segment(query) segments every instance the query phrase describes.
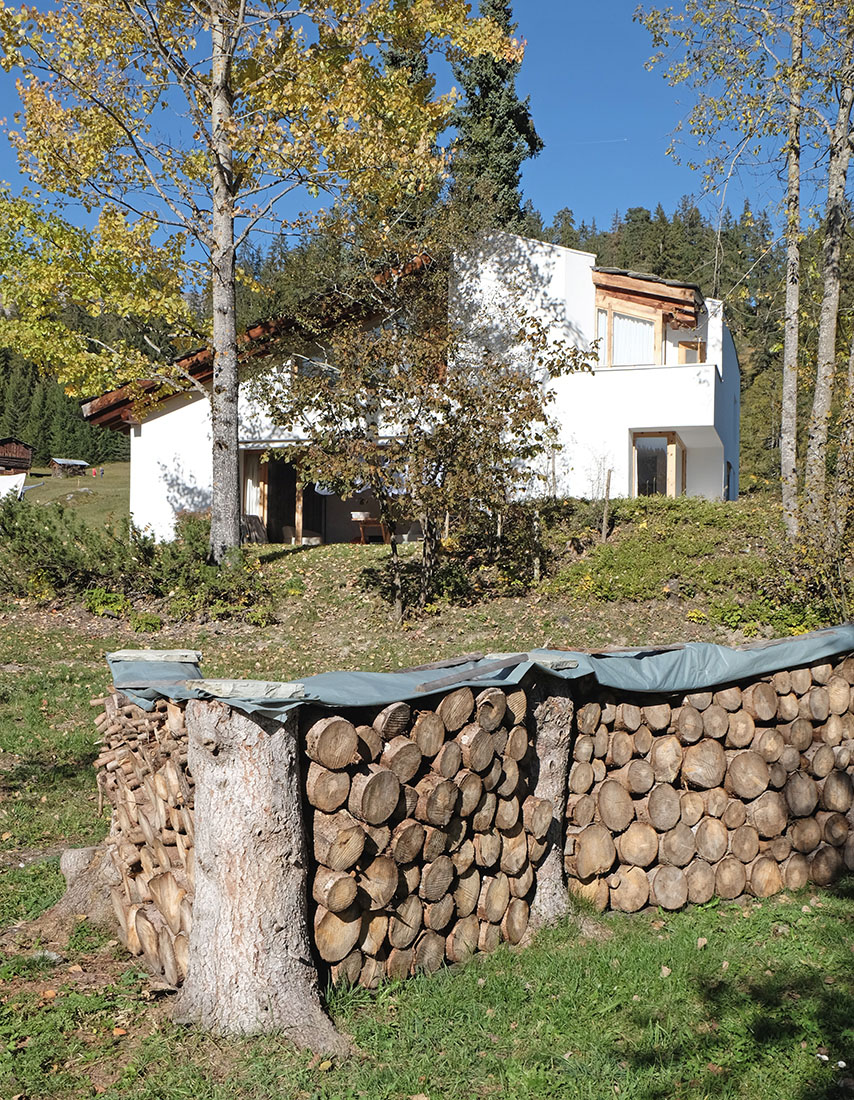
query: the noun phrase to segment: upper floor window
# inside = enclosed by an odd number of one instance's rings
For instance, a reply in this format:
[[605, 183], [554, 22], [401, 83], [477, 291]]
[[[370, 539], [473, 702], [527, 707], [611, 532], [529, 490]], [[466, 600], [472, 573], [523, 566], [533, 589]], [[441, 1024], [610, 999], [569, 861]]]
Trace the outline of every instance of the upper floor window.
[[603, 365], [623, 366], [628, 365], [653, 365], [661, 361], [661, 346], [660, 327], [654, 319], [622, 312], [609, 307], [597, 309], [597, 337], [599, 341], [599, 362]]
[[[673, 357], [674, 336], [682, 330], [696, 330], [704, 305], [699, 288], [658, 278], [654, 276], [613, 269], [594, 268], [592, 275], [595, 289], [596, 317], [595, 331], [598, 340], [599, 362], [601, 366], [642, 366], [663, 365]], [[679, 348], [679, 363], [700, 362], [705, 350], [697, 340], [684, 342]], [[670, 353], [666, 354], [667, 344], [671, 345]]]

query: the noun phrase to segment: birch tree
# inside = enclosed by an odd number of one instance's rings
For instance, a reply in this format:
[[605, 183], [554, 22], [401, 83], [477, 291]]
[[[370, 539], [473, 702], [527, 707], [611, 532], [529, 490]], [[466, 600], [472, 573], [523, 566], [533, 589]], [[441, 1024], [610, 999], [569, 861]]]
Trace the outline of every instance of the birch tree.
[[[153, 4], [145, 0], [76, 0], [72, 3], [0, 8], [0, 58], [5, 69], [17, 73], [23, 109], [11, 136], [21, 166], [43, 195], [57, 196], [58, 208], [39, 211], [42, 222], [58, 217], [65, 230], [91, 216], [121, 224], [124, 240], [112, 240], [102, 259], [116, 276], [105, 288], [89, 286], [79, 299], [74, 280], [58, 288], [52, 313], [47, 293], [38, 317], [27, 314], [32, 300], [16, 292], [15, 248], [0, 257], [5, 274], [4, 306], [15, 325], [0, 325], [0, 337], [10, 343], [26, 329], [55, 321], [56, 300], [129, 317], [147, 312], [137, 284], [121, 287], [121, 261], [137, 258], [139, 248], [166, 249], [171, 255], [170, 295], [201, 263], [209, 282], [212, 310], [207, 337], [214, 354], [211, 397], [213, 490], [210, 557], [217, 562], [239, 541], [238, 429], [238, 348], [235, 305], [238, 250], [255, 230], [280, 225], [282, 203], [304, 204], [317, 195], [383, 205], [421, 187], [444, 168], [435, 139], [451, 115], [452, 96], [435, 94], [431, 78], [412, 81], [406, 71], [383, 65], [383, 52], [393, 47], [440, 50], [450, 59], [487, 50], [514, 60], [520, 53], [493, 21], [470, 19], [464, 0], [306, 0], [294, 7], [277, 0], [161, 0]], [[197, 327], [180, 311], [166, 310], [163, 344], [149, 347], [149, 363], [120, 344], [99, 349], [91, 342], [69, 368], [69, 384], [90, 391], [105, 383], [152, 377], [175, 384], [166, 368], [177, 343], [192, 341]], [[64, 362], [56, 339], [40, 351], [39, 361], [49, 367]], [[87, 264], [87, 251], [68, 239], [68, 267]]]
[[638, 14], [652, 36], [656, 51], [649, 66], [666, 64], [665, 76], [673, 86], [689, 86], [697, 96], [687, 116], [687, 127], [703, 149], [706, 184], [724, 187], [741, 164], [766, 154], [769, 148], [784, 151], [786, 163], [786, 295], [783, 338], [783, 387], [781, 421], [781, 476], [785, 522], [790, 537], [796, 536], [798, 524], [798, 497], [796, 465], [801, 213], [800, 196], [801, 164], [804, 15], [809, 0], [790, 0], [775, 6], [758, 6], [746, 0], [693, 0], [681, 10], [651, 8]]

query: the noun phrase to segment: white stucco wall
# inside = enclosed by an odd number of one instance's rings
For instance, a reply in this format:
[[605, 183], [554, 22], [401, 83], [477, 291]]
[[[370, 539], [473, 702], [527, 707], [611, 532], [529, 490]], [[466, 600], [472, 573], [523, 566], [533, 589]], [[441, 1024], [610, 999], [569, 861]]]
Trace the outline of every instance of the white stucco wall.
[[199, 394], [171, 398], [131, 430], [130, 514], [133, 522], [159, 539], [173, 538], [175, 516], [181, 512], [209, 509], [211, 500], [212, 464], [209, 402]]

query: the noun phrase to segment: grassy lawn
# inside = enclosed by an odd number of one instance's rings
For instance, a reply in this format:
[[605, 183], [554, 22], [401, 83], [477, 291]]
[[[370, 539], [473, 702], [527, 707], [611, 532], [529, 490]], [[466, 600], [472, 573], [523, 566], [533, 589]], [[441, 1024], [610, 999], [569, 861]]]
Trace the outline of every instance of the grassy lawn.
[[26, 494], [29, 501], [47, 504], [59, 502], [93, 525], [118, 524], [127, 518], [129, 513], [129, 479], [130, 463], [104, 463], [104, 477], [92, 477], [90, 467], [85, 475], [65, 477], [52, 477], [49, 468], [35, 468], [27, 475], [27, 486], [37, 485]]
[[[305, 1100], [467, 1100], [474, 1097], [605, 1098], [729, 1097], [798, 1100], [854, 1096], [854, 1053], [854, 887], [740, 906], [715, 904], [674, 915], [653, 912], [629, 919], [614, 916], [571, 922], [542, 934], [525, 950], [503, 950], [462, 967], [379, 990], [332, 993], [330, 1006], [337, 1023], [354, 1038], [355, 1055], [340, 1063], [317, 1062], [271, 1038], [225, 1042], [170, 1024], [170, 997], [157, 992], [117, 944], [81, 921], [63, 943], [33, 943], [25, 925], [60, 895], [59, 851], [99, 840], [109, 823], [99, 815], [92, 763], [97, 749], [89, 699], [109, 687], [103, 653], [123, 646], [199, 648], [207, 674], [289, 679], [332, 668], [390, 669], [469, 651], [495, 652], [544, 645], [574, 647], [740, 639], [730, 627], [696, 611], [702, 595], [666, 597], [647, 584], [630, 599], [596, 591], [607, 566], [595, 556], [524, 598], [499, 598], [466, 607], [439, 606], [433, 614], [399, 627], [364, 581], [364, 571], [382, 566], [383, 547], [331, 546], [308, 550], [261, 548], [260, 557], [273, 589], [274, 623], [260, 628], [236, 622], [176, 622], [151, 635], [136, 635], [125, 620], [98, 618], [61, 599], [38, 605], [0, 599], [0, 1096], [40, 1100], [104, 1096], [166, 1100], [259, 1100], [278, 1097]], [[103, 522], [109, 502], [105, 475], [103, 497], [84, 494], [71, 506], [92, 509], [91, 522]], [[71, 492], [74, 479], [47, 483], [31, 495]], [[643, 538], [642, 518], [623, 538]], [[727, 535], [727, 554], [739, 539]], [[617, 551], [629, 563], [631, 546]]]

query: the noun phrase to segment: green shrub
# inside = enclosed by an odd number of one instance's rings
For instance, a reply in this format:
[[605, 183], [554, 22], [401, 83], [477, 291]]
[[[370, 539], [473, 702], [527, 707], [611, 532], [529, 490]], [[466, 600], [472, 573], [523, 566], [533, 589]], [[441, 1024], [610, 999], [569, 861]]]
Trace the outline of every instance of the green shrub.
[[235, 549], [220, 567], [207, 562], [210, 521], [205, 515], [188, 514], [179, 518], [174, 542], [158, 543], [131, 527], [119, 530], [91, 528], [61, 505], [46, 506], [9, 500], [0, 507], [0, 587], [13, 594], [49, 600], [59, 594], [80, 597], [92, 614], [129, 617], [133, 628], [145, 633], [161, 629], [161, 617], [153, 612], [132, 610], [134, 600], [164, 600], [172, 614], [181, 617], [205, 616], [212, 619], [246, 616], [256, 623], [269, 621], [270, 595], [257, 558], [244, 549]]
[[109, 591], [101, 587], [86, 590], [83, 594], [83, 604], [90, 613], [100, 616], [109, 616], [119, 618], [126, 614], [130, 608], [130, 603], [127, 597], [122, 593]]

